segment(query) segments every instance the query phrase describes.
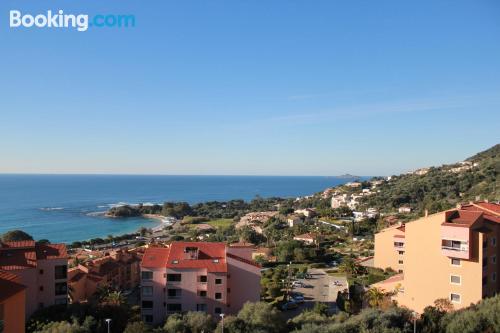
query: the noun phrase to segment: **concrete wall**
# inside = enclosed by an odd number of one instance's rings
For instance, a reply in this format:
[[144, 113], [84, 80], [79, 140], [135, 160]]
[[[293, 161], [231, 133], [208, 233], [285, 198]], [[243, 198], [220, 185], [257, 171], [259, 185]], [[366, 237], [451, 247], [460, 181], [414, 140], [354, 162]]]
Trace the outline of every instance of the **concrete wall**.
[[246, 302], [258, 302], [260, 299], [260, 280], [261, 276], [259, 267], [254, 266], [229, 257], [227, 258], [228, 266], [228, 273], [230, 277], [228, 280], [228, 288], [230, 288], [230, 292], [228, 295], [228, 302], [229, 304], [228, 313], [235, 314], [241, 309]]
[[400, 255], [398, 251], [405, 251], [405, 248], [397, 250], [394, 246], [395, 235], [404, 235], [403, 231], [397, 230], [398, 226], [394, 226], [383, 230], [375, 234], [375, 245], [374, 266], [382, 269], [391, 268], [397, 272], [402, 268], [404, 271], [403, 265], [398, 264], [399, 260], [404, 260], [404, 255]]

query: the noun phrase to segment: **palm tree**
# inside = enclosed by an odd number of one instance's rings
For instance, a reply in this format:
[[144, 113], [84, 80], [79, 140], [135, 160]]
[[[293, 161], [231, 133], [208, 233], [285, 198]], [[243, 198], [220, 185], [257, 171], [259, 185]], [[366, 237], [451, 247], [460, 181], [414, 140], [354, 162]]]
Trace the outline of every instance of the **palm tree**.
[[349, 276], [355, 277], [360, 274], [363, 270], [361, 266], [355, 262], [352, 258], [347, 258], [343, 260], [343, 261], [339, 266], [339, 270]]
[[375, 287], [374, 288], [370, 288], [367, 292], [365, 296], [367, 300], [369, 305], [374, 308], [380, 308], [383, 303], [388, 296], [382, 289]]
[[120, 306], [126, 303], [126, 301], [125, 296], [120, 292], [122, 291], [111, 291], [104, 297], [103, 302], [104, 303], [109, 305]]

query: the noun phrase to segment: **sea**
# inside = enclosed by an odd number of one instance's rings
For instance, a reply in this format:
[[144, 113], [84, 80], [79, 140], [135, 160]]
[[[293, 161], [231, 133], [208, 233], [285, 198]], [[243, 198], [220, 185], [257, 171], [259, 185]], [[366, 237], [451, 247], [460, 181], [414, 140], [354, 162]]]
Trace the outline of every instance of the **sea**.
[[[135, 175], [28, 175], [0, 174], [0, 233], [16, 229], [20, 229], [30, 234], [36, 239], [47, 239], [53, 242], [62, 242], [66, 243], [111, 235], [115, 236], [136, 231], [141, 227], [154, 228], [162, 221], [140, 217], [128, 218], [108, 218], [103, 215], [110, 207], [127, 204], [160, 204], [166, 201], [184, 201], [194, 203], [216, 200], [221, 201], [236, 199], [251, 200], [257, 196], [293, 198], [312, 194], [355, 179], [345, 177], [295, 176], [157, 176]], [[356, 179], [366, 179], [370, 177], [361, 177]]]

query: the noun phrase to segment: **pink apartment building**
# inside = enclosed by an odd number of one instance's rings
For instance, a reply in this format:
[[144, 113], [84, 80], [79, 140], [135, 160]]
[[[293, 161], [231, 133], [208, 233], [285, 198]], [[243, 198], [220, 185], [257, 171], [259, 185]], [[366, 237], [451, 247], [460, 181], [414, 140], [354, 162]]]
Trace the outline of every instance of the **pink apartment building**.
[[43, 244], [32, 241], [19, 241], [17, 242], [0, 242], [0, 270], [10, 273], [18, 277], [17, 282], [26, 287], [25, 292], [25, 315], [27, 319], [39, 308], [56, 304], [66, 304], [68, 299], [67, 290], [67, 254], [65, 244]]
[[223, 243], [193, 242], [175, 242], [166, 247], [154, 247], [146, 249], [141, 264], [141, 303], [142, 317], [145, 322], [155, 324], [161, 323], [169, 314], [188, 311], [203, 311], [215, 316], [221, 313], [237, 313], [246, 301], [255, 302], [260, 300], [260, 266], [251, 260], [252, 252], [252, 247], [230, 247]]

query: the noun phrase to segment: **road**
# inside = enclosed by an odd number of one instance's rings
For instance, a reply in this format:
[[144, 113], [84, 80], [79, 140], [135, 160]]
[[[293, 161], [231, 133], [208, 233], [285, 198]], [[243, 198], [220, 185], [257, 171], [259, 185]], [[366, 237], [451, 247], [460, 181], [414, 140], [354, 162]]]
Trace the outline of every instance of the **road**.
[[[347, 285], [346, 277], [334, 277], [327, 275], [323, 269], [311, 269], [307, 272], [313, 277], [310, 279], [306, 279], [298, 280], [309, 286], [308, 288], [295, 288], [292, 290], [304, 294], [305, 302], [299, 306], [299, 308], [293, 310], [285, 311], [284, 314], [287, 319], [294, 317], [306, 309], [312, 308], [316, 302], [321, 302], [329, 305], [329, 313], [335, 313], [337, 309], [335, 302], [338, 292], [345, 289]], [[338, 281], [343, 285], [339, 286], [335, 286], [333, 281]]]

